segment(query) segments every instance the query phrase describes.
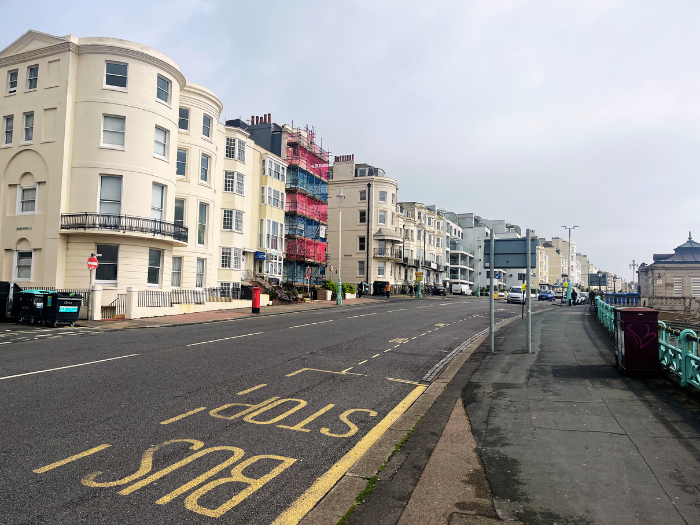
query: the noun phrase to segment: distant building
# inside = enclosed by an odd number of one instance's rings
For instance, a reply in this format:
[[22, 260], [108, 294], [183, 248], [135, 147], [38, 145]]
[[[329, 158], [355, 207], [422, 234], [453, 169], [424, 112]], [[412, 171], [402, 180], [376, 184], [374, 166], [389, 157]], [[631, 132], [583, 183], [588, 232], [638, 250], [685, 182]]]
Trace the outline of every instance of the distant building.
[[694, 242], [689, 234], [688, 241], [675, 248], [673, 254], [653, 254], [654, 263], [648, 265], [643, 262], [640, 266], [638, 272], [642, 301], [648, 306], [664, 310], [675, 311], [681, 311], [689, 309], [696, 310], [700, 293], [700, 243]]

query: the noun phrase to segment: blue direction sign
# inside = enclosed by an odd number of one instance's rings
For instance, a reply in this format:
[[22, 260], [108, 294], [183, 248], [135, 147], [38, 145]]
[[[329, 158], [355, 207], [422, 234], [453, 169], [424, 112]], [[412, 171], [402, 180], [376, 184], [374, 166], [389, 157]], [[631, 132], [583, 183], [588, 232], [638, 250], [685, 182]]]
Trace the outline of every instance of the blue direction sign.
[[[514, 268], [527, 268], [527, 263], [526, 256], [527, 238], [509, 238], [507, 239], [495, 239], [494, 244], [494, 267], [503, 269]], [[537, 237], [531, 237], [531, 266], [536, 266], [536, 257]], [[487, 239], [484, 243], [484, 257], [485, 265], [489, 265], [491, 260], [490, 253], [490, 243]]]

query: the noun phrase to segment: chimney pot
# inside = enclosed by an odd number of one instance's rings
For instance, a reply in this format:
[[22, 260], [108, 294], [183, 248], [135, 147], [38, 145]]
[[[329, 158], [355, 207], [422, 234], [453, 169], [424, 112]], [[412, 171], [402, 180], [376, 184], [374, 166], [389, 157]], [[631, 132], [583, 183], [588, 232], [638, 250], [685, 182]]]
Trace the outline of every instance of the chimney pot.
[[268, 113], [267, 115], [268, 123], [271, 123], [271, 113]]

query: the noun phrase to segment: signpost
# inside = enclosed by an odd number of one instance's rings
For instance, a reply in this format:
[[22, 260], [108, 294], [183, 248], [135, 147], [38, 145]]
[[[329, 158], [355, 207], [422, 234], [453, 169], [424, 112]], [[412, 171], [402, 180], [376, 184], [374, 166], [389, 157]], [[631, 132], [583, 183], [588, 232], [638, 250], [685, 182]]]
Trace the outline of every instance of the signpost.
[[490, 242], [485, 245], [484, 259], [488, 262], [490, 271], [490, 349], [494, 352], [495, 329], [494, 316], [494, 298], [493, 293], [495, 268], [505, 269], [514, 268], [526, 268], [525, 298], [527, 306], [527, 318], [526, 327], [528, 352], [532, 352], [531, 341], [531, 303], [530, 299], [531, 287], [531, 262], [536, 256], [537, 238], [531, 236], [531, 231], [527, 229], [525, 238], [495, 239], [492, 231], [490, 237]]
[[418, 289], [416, 293], [417, 298], [421, 298], [422, 296], [422, 290], [423, 272], [416, 272], [416, 280], [418, 283]]
[[92, 310], [96, 307], [90, 303], [95, 302], [93, 301], [94, 295], [95, 271], [99, 264], [97, 257], [102, 255], [98, 254], [92, 253], [87, 262], [87, 267], [90, 273], [90, 288], [91, 292], [90, 297], [90, 301], [88, 305], [88, 319], [91, 318], [90, 314]]

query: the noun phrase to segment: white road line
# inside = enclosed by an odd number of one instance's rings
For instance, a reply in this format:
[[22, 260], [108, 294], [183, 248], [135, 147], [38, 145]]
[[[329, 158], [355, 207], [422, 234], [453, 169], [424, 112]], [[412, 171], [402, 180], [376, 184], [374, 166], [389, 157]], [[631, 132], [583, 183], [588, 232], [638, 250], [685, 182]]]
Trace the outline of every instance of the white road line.
[[433, 305], [428, 305], [424, 306], [416, 307], [414, 308], [417, 309], [430, 307]]
[[357, 318], [366, 316], [377, 315], [377, 312], [374, 313], [364, 314], [352, 316], [347, 317], [346, 319]]
[[0, 342], [0, 345], [5, 344], [9, 344], [13, 342], [14, 341], [6, 341], [4, 342]]
[[131, 354], [129, 355], [116, 357], [95, 361], [72, 365], [44, 370], [18, 374], [10, 376], [0, 377], [0, 381], [1, 380], [31, 375], [43, 373], [60, 370], [76, 367], [85, 366], [98, 363], [114, 360], [126, 358], [141, 355], [139, 354]]
[[245, 337], [262, 334], [264, 332], [258, 332], [256, 333], [247, 334], [236, 336], [235, 336], [224, 338], [208, 341], [189, 344], [188, 343], [187, 347], [205, 344], [223, 341], [228, 340]]
[[386, 312], [386, 313], [390, 313], [394, 312], [407, 310], [406, 308], [402, 308], [402, 309], [391, 310]]
[[[290, 329], [295, 328], [303, 327], [313, 325], [321, 324], [331, 322], [333, 322], [333, 320], [328, 320], [324, 321], [318, 322], [303, 324], [289, 327]], [[254, 334], [249, 334], [252, 335], [256, 335]]]

